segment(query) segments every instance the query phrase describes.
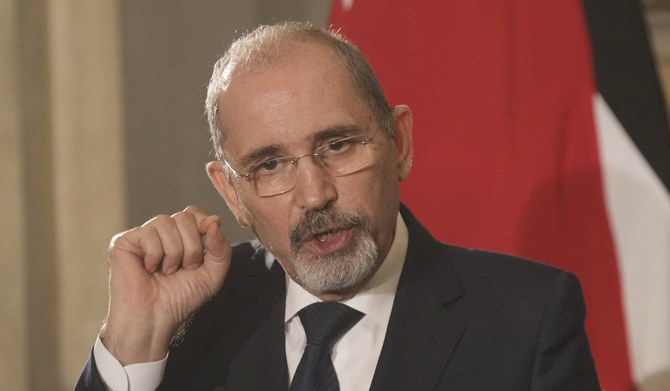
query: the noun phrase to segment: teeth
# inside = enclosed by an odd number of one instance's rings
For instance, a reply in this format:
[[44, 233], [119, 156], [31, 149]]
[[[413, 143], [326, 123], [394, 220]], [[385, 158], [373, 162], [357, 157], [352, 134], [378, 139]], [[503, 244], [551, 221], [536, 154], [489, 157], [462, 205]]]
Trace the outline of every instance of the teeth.
[[320, 242], [322, 243], [332, 239], [337, 235], [336, 232], [334, 232], [330, 231], [332, 232], [327, 232], [316, 236], [316, 239]]

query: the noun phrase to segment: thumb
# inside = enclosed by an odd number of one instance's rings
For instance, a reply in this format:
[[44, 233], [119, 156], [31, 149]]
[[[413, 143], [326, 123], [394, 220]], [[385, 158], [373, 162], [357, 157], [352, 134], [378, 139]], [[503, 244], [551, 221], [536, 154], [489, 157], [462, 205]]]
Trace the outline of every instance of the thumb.
[[230, 265], [230, 261], [232, 253], [232, 249], [228, 241], [220, 230], [220, 220], [216, 219], [207, 226], [205, 233], [205, 245], [206, 251], [203, 262], [203, 267], [212, 274], [217, 281], [222, 281]]

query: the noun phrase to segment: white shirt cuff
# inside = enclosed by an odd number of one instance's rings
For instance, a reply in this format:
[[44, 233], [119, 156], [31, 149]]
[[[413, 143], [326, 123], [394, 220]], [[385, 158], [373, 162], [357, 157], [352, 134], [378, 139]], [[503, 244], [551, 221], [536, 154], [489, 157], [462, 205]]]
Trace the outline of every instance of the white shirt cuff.
[[159, 385], [163, 377], [167, 360], [167, 355], [163, 360], [151, 362], [132, 364], [124, 367], [120, 363], [106, 348], [98, 335], [94, 348], [93, 353], [98, 372], [109, 391], [154, 391]]

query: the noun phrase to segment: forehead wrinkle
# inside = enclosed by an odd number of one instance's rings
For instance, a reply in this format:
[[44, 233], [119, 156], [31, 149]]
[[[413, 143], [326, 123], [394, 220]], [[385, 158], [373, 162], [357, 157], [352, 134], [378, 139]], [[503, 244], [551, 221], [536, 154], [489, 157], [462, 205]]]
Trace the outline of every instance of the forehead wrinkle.
[[[233, 133], [232, 129], [242, 130], [248, 127], [259, 137], [255, 140], [251, 139], [243, 140], [245, 132], [238, 132], [234, 138], [239, 147], [238, 164], [247, 166], [269, 156], [276, 157], [311, 152], [315, 146], [331, 137], [344, 137], [362, 133], [369, 127], [369, 113], [352, 113], [351, 101], [361, 99], [348, 83], [341, 83], [342, 78], [338, 77], [334, 80], [335, 75], [349, 78], [347, 74], [341, 75], [340, 68], [333, 72], [329, 67], [324, 81], [324, 64], [319, 63], [319, 72], [311, 71], [314, 67], [311, 63], [305, 71], [302, 63], [295, 65], [284, 59], [274, 61], [259, 68], [237, 69], [236, 74], [227, 91], [220, 97], [221, 105], [225, 110], [230, 123], [229, 133]], [[323, 96], [331, 105], [312, 106], [321, 101]], [[332, 101], [336, 99], [339, 110], [332, 114]], [[298, 120], [304, 113], [307, 117], [305, 121]], [[303, 85], [309, 81], [313, 83], [306, 89]], [[362, 102], [358, 102], [363, 108], [370, 109]], [[346, 92], [339, 87], [347, 85]], [[336, 94], [334, 98], [331, 92], [334, 88]], [[291, 135], [303, 134], [297, 138]]]
[[298, 92], [291, 90], [283, 90], [279, 91], [263, 91], [255, 95], [251, 103], [257, 112], [269, 112], [276, 116], [282, 116], [286, 115], [284, 112], [291, 104], [294, 100]]

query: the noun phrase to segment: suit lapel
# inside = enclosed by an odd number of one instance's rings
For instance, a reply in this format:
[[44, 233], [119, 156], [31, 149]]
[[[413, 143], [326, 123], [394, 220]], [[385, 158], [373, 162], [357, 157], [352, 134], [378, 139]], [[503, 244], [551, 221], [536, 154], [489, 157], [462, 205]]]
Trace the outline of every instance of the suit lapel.
[[[464, 293], [448, 258], [446, 247], [439, 244], [418, 222], [405, 207], [401, 205], [401, 212], [409, 233], [409, 243], [406, 260], [401, 276], [384, 342], [370, 390], [433, 390], [446, 367], [466, 328], [466, 324], [450, 304], [459, 299]], [[253, 330], [231, 362], [224, 387], [220, 382], [196, 389], [211, 389], [217, 385], [219, 390], [237, 391], [288, 390], [288, 379], [285, 349], [284, 322], [285, 298], [285, 274], [276, 262], [268, 279], [264, 279], [262, 296], [243, 321], [242, 329]], [[226, 336], [227, 340], [238, 338], [237, 334]], [[225, 360], [217, 360], [219, 367]], [[226, 349], [215, 349], [220, 352]]]
[[449, 304], [463, 295], [463, 290], [448, 259], [445, 249], [419, 224], [406, 208], [402, 207], [401, 211], [410, 235], [406, 261], [400, 279], [384, 343], [370, 390], [433, 390], [467, 326]]
[[236, 358], [231, 362], [226, 390], [239, 391], [286, 390], [288, 386], [288, 379], [285, 349], [284, 322], [285, 296], [283, 289], [278, 299], [270, 297], [265, 297], [266, 303], [269, 299], [272, 304], [266, 319], [261, 323], [259, 328], [247, 342]]
[[[194, 389], [237, 391], [287, 390], [288, 379], [285, 349], [284, 326], [285, 286], [284, 271], [276, 261], [267, 277], [256, 287], [263, 290], [254, 301], [255, 305], [244, 308], [245, 315], [237, 321], [236, 330], [224, 335], [218, 346], [214, 351], [223, 357], [210, 358], [208, 373], [202, 379], [216, 378], [222, 376], [226, 378], [217, 380], [213, 383], [197, 384]], [[225, 362], [229, 362], [228, 371], [224, 372]], [[232, 357], [226, 358], [232, 349], [235, 353]], [[245, 300], [241, 296], [236, 300]], [[241, 288], [237, 292], [245, 290]]]

